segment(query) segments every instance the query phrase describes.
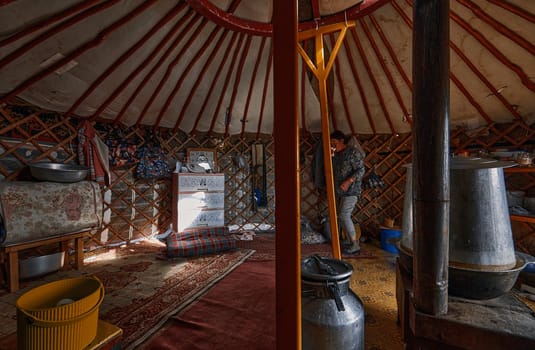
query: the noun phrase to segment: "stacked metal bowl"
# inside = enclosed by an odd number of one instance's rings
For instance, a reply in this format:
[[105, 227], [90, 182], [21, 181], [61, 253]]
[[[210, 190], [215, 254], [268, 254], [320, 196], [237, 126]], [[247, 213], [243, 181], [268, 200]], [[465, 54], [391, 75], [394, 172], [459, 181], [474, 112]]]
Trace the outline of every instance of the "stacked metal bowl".
[[82, 181], [87, 177], [88, 172], [88, 168], [86, 167], [74, 164], [69, 164], [46, 162], [40, 162], [36, 163], [29, 164], [31, 174], [36, 180], [47, 181], [68, 183]]

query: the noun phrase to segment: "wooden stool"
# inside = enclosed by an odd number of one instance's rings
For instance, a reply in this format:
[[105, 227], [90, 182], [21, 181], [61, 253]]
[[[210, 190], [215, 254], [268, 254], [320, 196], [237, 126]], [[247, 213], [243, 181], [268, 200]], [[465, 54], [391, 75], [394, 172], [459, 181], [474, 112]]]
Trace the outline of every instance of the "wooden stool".
[[120, 341], [122, 334], [122, 329], [114, 325], [99, 319], [98, 322], [97, 334], [93, 342], [84, 350], [111, 350], [120, 349]]
[[60, 243], [61, 252], [67, 252], [68, 248], [68, 242], [73, 239], [75, 240], [75, 268], [78, 269], [83, 266], [83, 238], [88, 235], [89, 235], [90, 231], [84, 231], [66, 234], [61, 235], [24, 243], [13, 244], [4, 246], [0, 246], [0, 262], [5, 273], [0, 274], [0, 284], [4, 284], [4, 274], [6, 275], [7, 289], [11, 292], [16, 292], [19, 288], [19, 261], [18, 252], [22, 250], [38, 247], [51, 244]]

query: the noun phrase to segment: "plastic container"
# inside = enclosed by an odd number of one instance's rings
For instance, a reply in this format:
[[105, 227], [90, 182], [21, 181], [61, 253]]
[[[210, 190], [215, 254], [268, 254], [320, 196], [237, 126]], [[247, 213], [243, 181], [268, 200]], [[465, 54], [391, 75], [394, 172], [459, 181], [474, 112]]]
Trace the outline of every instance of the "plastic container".
[[104, 288], [102, 284], [97, 278], [89, 277], [82, 277], [56, 281], [34, 288], [20, 296], [16, 302], [17, 314], [17, 329], [18, 349], [47, 350], [78, 350], [87, 347], [96, 337], [97, 332], [99, 308], [104, 298]]
[[386, 251], [393, 253], [398, 253], [398, 249], [395, 243], [401, 238], [402, 230], [398, 228], [391, 228], [381, 227], [380, 230], [381, 248]]

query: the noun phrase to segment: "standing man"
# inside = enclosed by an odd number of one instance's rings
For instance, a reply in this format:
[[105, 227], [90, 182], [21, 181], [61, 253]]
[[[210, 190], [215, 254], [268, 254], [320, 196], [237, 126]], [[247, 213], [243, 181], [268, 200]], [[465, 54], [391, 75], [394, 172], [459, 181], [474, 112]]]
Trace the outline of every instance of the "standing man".
[[345, 134], [338, 130], [331, 133], [330, 138], [332, 156], [334, 187], [336, 199], [338, 219], [345, 231], [349, 236], [351, 244], [344, 252], [346, 254], [356, 254], [361, 250], [352, 219], [352, 213], [359, 199], [361, 192], [361, 183], [365, 172], [364, 161], [362, 153], [355, 147], [348, 145], [349, 138]]

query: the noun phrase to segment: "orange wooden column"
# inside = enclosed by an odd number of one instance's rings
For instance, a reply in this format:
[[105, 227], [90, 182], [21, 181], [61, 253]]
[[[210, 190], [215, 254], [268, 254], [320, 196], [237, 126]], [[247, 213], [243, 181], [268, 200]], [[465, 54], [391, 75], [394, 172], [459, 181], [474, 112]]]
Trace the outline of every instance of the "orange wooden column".
[[274, 87], [274, 124], [275, 158], [276, 162], [275, 173], [275, 185], [276, 261], [276, 339], [277, 349], [301, 349], [300, 255], [299, 164], [298, 106], [297, 57], [296, 47], [297, 39], [297, 5], [296, 1], [277, 0], [273, 1], [273, 33]]
[[[341, 259], [335, 198], [333, 174], [330, 145], [330, 126], [326, 82], [344, 38], [348, 28], [355, 25], [354, 21], [330, 25], [299, 33], [299, 42], [307, 39], [314, 38], [316, 55], [315, 60], [315, 65], [300, 44], [297, 45], [298, 52], [300, 53], [308, 67], [318, 80], [321, 115], [322, 135], [323, 152], [324, 160], [326, 184], [326, 191], [328, 199], [332, 250], [334, 258]], [[325, 61], [324, 52], [323, 34], [340, 31], [335, 45], [326, 65]]]

